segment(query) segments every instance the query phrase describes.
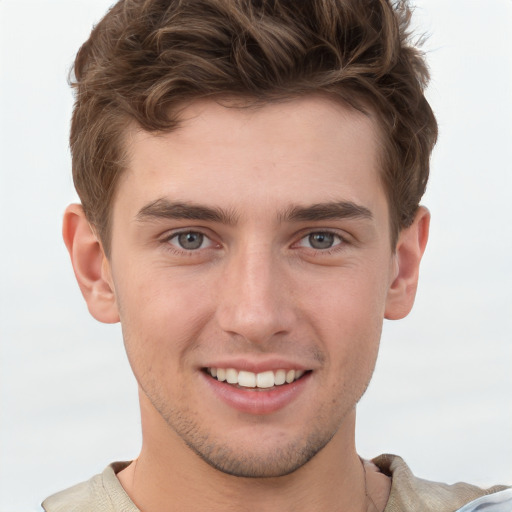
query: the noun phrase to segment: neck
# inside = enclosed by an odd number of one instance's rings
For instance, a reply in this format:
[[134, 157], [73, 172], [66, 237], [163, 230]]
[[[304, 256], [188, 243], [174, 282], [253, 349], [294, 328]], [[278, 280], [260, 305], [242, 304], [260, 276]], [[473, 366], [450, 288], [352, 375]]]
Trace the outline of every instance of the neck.
[[177, 437], [166, 424], [159, 425], [159, 415], [143, 416], [143, 445], [140, 457], [118, 475], [119, 480], [132, 500], [142, 512], [198, 511], [204, 508], [212, 512], [220, 512], [246, 510], [264, 510], [269, 512], [366, 511], [376, 512], [367, 495], [371, 492], [362, 464], [354, 447], [355, 410], [345, 420], [333, 439], [308, 462], [289, 475], [270, 478], [245, 478], [228, 475], [208, 465]]

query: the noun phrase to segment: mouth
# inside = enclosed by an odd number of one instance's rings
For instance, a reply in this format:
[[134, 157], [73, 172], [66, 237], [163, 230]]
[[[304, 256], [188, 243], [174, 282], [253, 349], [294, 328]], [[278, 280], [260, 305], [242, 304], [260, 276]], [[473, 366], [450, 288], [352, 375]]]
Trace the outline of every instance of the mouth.
[[203, 370], [214, 379], [220, 382], [224, 382], [238, 388], [244, 389], [263, 390], [271, 390], [281, 386], [287, 386], [303, 378], [306, 374], [311, 373], [311, 370], [288, 369], [269, 370], [257, 373], [244, 370], [238, 370], [234, 368], [224, 368], [210, 367]]
[[253, 415], [268, 415], [285, 409], [296, 400], [310, 389], [312, 369], [294, 368], [275, 361], [268, 363], [251, 364], [246, 361], [241, 361], [240, 365], [236, 365], [234, 361], [223, 366], [210, 366], [201, 368], [208, 389], [220, 400], [236, 411]]

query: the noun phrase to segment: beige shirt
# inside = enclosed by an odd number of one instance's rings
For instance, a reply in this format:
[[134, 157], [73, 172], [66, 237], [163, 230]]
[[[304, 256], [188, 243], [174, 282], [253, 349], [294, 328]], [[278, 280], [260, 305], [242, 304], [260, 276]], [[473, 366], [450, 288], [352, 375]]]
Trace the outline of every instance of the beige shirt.
[[[389, 499], [384, 512], [453, 512], [467, 503], [479, 497], [506, 489], [504, 486], [496, 486], [486, 490], [478, 487], [463, 483], [458, 483], [453, 485], [431, 482], [414, 477], [407, 465], [400, 457], [393, 455], [381, 455], [372, 461], [384, 473], [392, 478], [392, 485]], [[85, 482], [58, 493], [46, 499], [42, 504], [45, 512], [140, 512], [124, 490], [116, 476], [116, 474], [127, 466], [129, 462], [116, 462], [107, 467], [102, 474], [97, 475]]]
[[495, 486], [488, 489], [484, 489], [465, 483], [458, 483], [451, 485], [424, 480], [414, 476], [409, 468], [399, 456], [384, 454], [371, 461], [378, 466], [382, 473], [392, 477], [392, 483], [390, 495], [384, 512], [454, 512], [466, 504], [480, 497], [507, 489], [507, 486]]

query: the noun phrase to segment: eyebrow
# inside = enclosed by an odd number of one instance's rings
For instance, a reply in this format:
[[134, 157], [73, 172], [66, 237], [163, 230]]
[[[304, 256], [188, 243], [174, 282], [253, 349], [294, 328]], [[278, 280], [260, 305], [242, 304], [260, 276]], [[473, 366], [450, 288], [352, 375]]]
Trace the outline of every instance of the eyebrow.
[[174, 202], [161, 198], [144, 206], [136, 215], [136, 220], [142, 222], [149, 220], [167, 219], [184, 220], [195, 220], [215, 222], [231, 225], [236, 224], [237, 218], [234, 212], [226, 211], [222, 209], [214, 207], [210, 207], [187, 202]]
[[[136, 220], [142, 222], [149, 220], [167, 219], [182, 220], [194, 220], [216, 222], [228, 225], [236, 225], [238, 218], [234, 211], [227, 211], [220, 208], [206, 206], [188, 202], [173, 202], [161, 197], [145, 206], [136, 214]], [[349, 201], [339, 201], [335, 202], [318, 203], [308, 206], [295, 205], [285, 210], [278, 215], [279, 221], [292, 222], [301, 222], [346, 219], [373, 219], [373, 214], [368, 208]]]
[[367, 208], [350, 201], [340, 201], [336, 202], [319, 203], [309, 206], [294, 206], [286, 210], [280, 217], [283, 220], [291, 222], [296, 221], [317, 221], [328, 220], [351, 219], [373, 219], [373, 213]]

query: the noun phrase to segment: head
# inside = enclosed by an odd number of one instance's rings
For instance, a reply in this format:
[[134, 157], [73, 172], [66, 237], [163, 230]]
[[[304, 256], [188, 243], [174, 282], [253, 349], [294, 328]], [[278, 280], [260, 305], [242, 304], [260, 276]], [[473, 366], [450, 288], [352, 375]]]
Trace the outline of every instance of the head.
[[389, 204], [392, 247], [396, 242], [399, 231], [411, 224], [428, 180], [430, 154], [437, 136], [436, 121], [423, 93], [428, 80], [428, 72], [420, 51], [411, 44], [407, 30], [411, 13], [405, 1], [369, 0], [360, 1], [332, 0], [320, 2], [221, 0], [126, 0], [118, 2], [95, 28], [76, 58], [73, 83], [77, 93], [71, 132], [74, 181], [87, 217], [96, 230], [108, 255], [110, 247], [111, 211], [118, 181], [125, 168], [127, 153], [127, 127], [135, 125], [149, 132], [170, 132], [179, 126], [181, 109], [194, 100], [209, 98], [231, 98], [240, 106], [256, 106], [321, 93], [373, 117], [379, 128], [381, 176]]
[[215, 0], [126, 0], [115, 5], [79, 52], [75, 67], [77, 95], [71, 138], [75, 182], [84, 206], [68, 208], [63, 229], [78, 280], [93, 316], [104, 322], [121, 321], [127, 353], [140, 388], [144, 442], [152, 446], [153, 457], [181, 462], [190, 469], [190, 452], [222, 472], [242, 476], [283, 476], [304, 467], [307, 461], [329, 460], [336, 467], [340, 452], [350, 453], [354, 442], [354, 408], [369, 382], [377, 355], [383, 318], [402, 318], [412, 308], [421, 258], [428, 235], [428, 215], [418, 204], [427, 180], [429, 155], [436, 136], [435, 120], [422, 93], [428, 74], [417, 50], [409, 46], [405, 33], [409, 12], [402, 2], [393, 8], [385, 1], [328, 0], [322, 2]]

